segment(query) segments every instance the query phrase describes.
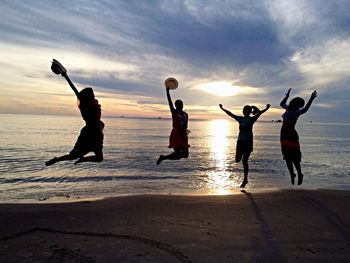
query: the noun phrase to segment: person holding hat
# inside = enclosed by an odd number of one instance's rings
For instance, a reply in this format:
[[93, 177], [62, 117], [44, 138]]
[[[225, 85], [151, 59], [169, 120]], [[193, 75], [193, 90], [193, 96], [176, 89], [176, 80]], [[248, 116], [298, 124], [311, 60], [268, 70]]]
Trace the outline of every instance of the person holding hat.
[[[175, 108], [170, 95], [170, 88], [167, 84], [166, 88], [166, 92], [169, 106], [172, 116], [172, 125], [173, 127], [170, 135], [169, 142], [169, 148], [173, 148], [174, 152], [168, 155], [160, 155], [156, 163], [158, 165], [165, 160], [178, 160], [184, 158], [188, 158], [189, 154], [189, 148], [187, 130], [188, 126], [188, 115], [183, 109], [183, 104], [182, 100], [175, 100]], [[177, 81], [175, 85], [177, 87]]]
[[[51, 69], [55, 74], [60, 75], [65, 78], [76, 95], [78, 100], [78, 106], [82, 117], [86, 124], [82, 129], [73, 149], [70, 153], [59, 157], [55, 157], [45, 163], [48, 166], [61, 161], [72, 160], [78, 159], [75, 164], [83, 162], [103, 162], [103, 151], [102, 153], [104, 135], [103, 130], [105, 125], [101, 120], [101, 106], [96, 99], [92, 88], [89, 87], [85, 88], [79, 92], [68, 76], [67, 71], [55, 58], [52, 63]], [[93, 152], [95, 155], [85, 157], [89, 152]]]

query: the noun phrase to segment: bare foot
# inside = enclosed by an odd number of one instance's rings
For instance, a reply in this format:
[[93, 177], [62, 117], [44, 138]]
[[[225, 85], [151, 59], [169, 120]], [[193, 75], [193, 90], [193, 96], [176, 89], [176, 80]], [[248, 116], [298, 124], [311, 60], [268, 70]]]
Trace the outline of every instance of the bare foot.
[[303, 182], [303, 174], [301, 173], [299, 174], [298, 175], [298, 185], [301, 185]]
[[160, 155], [156, 163], [158, 166], [163, 160], [163, 155]]
[[291, 177], [291, 182], [293, 186], [295, 183], [295, 179], [296, 175], [294, 174], [292, 174]]
[[45, 163], [46, 166], [49, 166], [55, 163], [56, 163], [58, 158], [56, 157], [54, 157], [54, 158], [50, 160]]
[[249, 181], [244, 180], [241, 185], [240, 188], [245, 188], [245, 187], [248, 182]]

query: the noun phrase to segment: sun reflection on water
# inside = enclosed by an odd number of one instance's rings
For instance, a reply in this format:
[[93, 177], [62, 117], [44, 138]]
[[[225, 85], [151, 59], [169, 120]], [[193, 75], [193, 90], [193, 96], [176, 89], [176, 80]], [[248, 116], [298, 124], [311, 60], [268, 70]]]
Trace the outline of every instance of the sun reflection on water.
[[237, 184], [235, 176], [229, 171], [229, 162], [231, 157], [228, 153], [231, 145], [229, 138], [231, 134], [231, 129], [229, 121], [225, 120], [213, 120], [211, 123], [211, 138], [210, 147], [211, 155], [210, 153], [211, 164], [214, 170], [208, 173], [208, 186], [211, 194], [227, 194], [231, 193], [231, 189]]

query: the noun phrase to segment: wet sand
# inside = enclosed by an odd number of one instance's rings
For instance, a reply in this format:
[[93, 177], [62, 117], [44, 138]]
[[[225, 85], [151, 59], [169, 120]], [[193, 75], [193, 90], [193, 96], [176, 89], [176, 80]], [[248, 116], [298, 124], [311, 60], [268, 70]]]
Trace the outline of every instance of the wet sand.
[[350, 191], [317, 190], [313, 191], [285, 190], [265, 193], [243, 192], [236, 195], [222, 196], [200, 196], [144, 195], [112, 198], [98, 201], [87, 201], [71, 203], [11, 204], [0, 204], [0, 262], [241, 262], [350, 262]]

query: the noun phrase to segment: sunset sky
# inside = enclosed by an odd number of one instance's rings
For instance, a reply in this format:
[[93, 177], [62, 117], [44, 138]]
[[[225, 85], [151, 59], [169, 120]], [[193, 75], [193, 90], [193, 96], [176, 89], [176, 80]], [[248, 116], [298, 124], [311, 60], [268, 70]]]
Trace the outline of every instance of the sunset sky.
[[350, 0], [291, 0], [166, 1], [120, 1], [110, 0], [88, 1], [51, 0], [39, 1], [1, 0], [0, 5], [0, 92], [0, 113], [58, 114], [79, 114], [75, 97], [63, 78], [52, 73], [50, 69], [52, 58], [59, 60], [68, 70], [68, 74], [79, 89], [88, 86], [92, 86], [102, 107], [104, 116], [169, 116], [163, 81], [170, 76], [179, 79], [179, 88], [171, 93], [174, 99], [181, 98], [189, 115], [198, 118], [211, 118], [224, 117], [218, 106], [219, 102], [238, 114], [247, 103], [263, 108], [268, 102], [273, 106], [263, 118], [267, 120], [280, 118], [283, 111], [278, 106], [288, 88], [292, 88], [292, 96], [302, 96], [306, 101], [313, 90], [317, 90], [319, 95], [307, 116], [303, 117], [304, 121], [333, 122], [350, 122]]

